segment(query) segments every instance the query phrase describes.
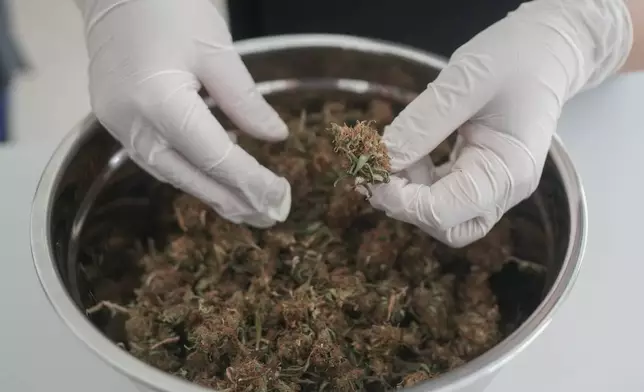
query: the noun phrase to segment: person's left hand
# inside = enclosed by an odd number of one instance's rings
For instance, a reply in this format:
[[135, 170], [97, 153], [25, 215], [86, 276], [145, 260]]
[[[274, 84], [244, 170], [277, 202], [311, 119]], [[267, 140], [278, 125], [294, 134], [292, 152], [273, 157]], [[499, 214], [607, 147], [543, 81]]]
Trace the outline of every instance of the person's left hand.
[[282, 141], [288, 137], [287, 126], [258, 90], [254, 80], [234, 47], [227, 24], [210, 0], [76, 0], [83, 15], [89, 58], [89, 86], [92, 108], [98, 120], [123, 146], [132, 160], [151, 175], [202, 200], [222, 217], [232, 222], [265, 228], [286, 220], [291, 208], [291, 187], [286, 179], [269, 170], [235, 142], [211, 112], [199, 93], [202, 87], [241, 132], [268, 143]]
[[[385, 131], [383, 139], [391, 155], [394, 174], [389, 183], [372, 186], [371, 204], [394, 218], [416, 225], [437, 239], [453, 247], [462, 247], [486, 235], [506, 211], [532, 194], [537, 187], [563, 105], [567, 100], [583, 88], [596, 85], [621, 68], [629, 53], [632, 40], [632, 29], [627, 9], [622, 1], [608, 0], [536, 0], [523, 5], [516, 11], [478, 35], [457, 51], [435, 81], [401, 113]], [[426, 156], [458, 127], [462, 143], [446, 172], [433, 182], [431, 160]]]

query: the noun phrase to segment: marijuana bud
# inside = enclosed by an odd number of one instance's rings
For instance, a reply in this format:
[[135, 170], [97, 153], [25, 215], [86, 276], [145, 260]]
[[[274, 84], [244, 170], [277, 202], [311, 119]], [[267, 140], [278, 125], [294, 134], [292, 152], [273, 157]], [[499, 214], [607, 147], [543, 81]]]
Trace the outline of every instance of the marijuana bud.
[[336, 181], [334, 186], [343, 179], [349, 177], [354, 178], [356, 187], [362, 185], [366, 190], [369, 198], [371, 194], [366, 184], [388, 183], [391, 169], [390, 160], [386, 147], [382, 141], [380, 136], [370, 121], [359, 121], [354, 126], [342, 125], [332, 123], [329, 130], [332, 135], [332, 142], [335, 153], [342, 155], [343, 159], [343, 166], [345, 170]]

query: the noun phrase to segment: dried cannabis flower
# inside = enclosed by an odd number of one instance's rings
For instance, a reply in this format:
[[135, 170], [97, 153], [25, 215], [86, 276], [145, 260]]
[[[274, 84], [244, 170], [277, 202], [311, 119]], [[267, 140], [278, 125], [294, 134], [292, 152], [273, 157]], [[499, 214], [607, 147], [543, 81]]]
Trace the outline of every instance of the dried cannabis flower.
[[[349, 177], [354, 177], [356, 187], [361, 185], [383, 183], [388, 183], [391, 168], [389, 156], [379, 134], [370, 121], [359, 121], [352, 127], [345, 124], [341, 126], [332, 122], [330, 129], [334, 151], [343, 155], [345, 172], [335, 181], [334, 186], [343, 179]], [[369, 189], [365, 187], [369, 196], [371, 196]]]
[[[287, 222], [263, 230], [233, 223], [212, 212], [202, 201], [167, 184], [153, 184], [147, 189], [153, 208], [139, 215], [125, 213], [100, 215], [106, 219], [93, 221], [100, 233], [83, 243], [81, 271], [87, 283], [87, 316], [117, 345], [151, 366], [215, 391], [230, 392], [381, 392], [410, 387], [455, 369], [496, 345], [526, 320], [539, 303], [546, 279], [547, 239], [542, 227], [516, 210], [505, 216], [487, 237], [463, 249], [452, 249], [434, 240], [413, 225], [392, 219], [371, 207], [348, 183], [333, 187], [340, 173], [376, 183], [388, 180], [389, 160], [377, 132], [364, 122], [352, 127], [335, 125], [329, 133], [328, 125], [365, 117], [386, 125], [395, 115], [389, 103], [370, 104], [368, 110], [348, 108], [343, 102], [326, 102], [318, 111], [288, 110], [283, 116], [291, 131], [286, 143], [270, 145], [240, 133], [238, 144], [269, 169], [288, 179], [296, 196]], [[146, 247], [140, 240], [149, 236]]]

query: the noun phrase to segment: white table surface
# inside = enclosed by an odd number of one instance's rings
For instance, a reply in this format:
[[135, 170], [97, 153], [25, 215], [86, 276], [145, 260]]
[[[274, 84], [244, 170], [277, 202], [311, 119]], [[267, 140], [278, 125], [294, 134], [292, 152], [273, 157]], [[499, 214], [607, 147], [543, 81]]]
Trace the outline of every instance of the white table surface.
[[[644, 91], [644, 74], [621, 77], [575, 99], [566, 106], [559, 131], [582, 177], [587, 196], [589, 215], [589, 233], [585, 259], [574, 290], [544, 334], [507, 366], [492, 383], [487, 392], [564, 392], [644, 391], [644, 309], [640, 298], [644, 297], [644, 259], [642, 255], [644, 216], [642, 205], [644, 190], [644, 129], [642, 122]], [[71, 1], [31, 0], [10, 0], [18, 37], [33, 68], [17, 82], [14, 98], [13, 116], [14, 142], [0, 147], [0, 243], [2, 268], [0, 281], [0, 391], [51, 391], [136, 392], [129, 381], [106, 365], [81, 344], [54, 313], [40, 287], [32, 264], [28, 236], [30, 202], [41, 171], [59, 140], [89, 109], [86, 87], [86, 60], [78, 16]]]

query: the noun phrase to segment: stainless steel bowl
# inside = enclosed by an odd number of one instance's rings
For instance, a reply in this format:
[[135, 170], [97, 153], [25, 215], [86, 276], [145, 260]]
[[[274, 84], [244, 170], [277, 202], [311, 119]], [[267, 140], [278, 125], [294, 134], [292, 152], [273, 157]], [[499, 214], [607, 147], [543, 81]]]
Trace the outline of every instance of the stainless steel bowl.
[[[96, 194], [96, 205], [91, 204], [91, 211], [119, 199], [126, 214], [145, 214], [146, 201], [138, 196], [138, 185], [156, 181], [119, 154], [120, 147], [90, 114], [61, 143], [45, 169], [35, 195], [31, 218], [31, 242], [33, 258], [42, 286], [52, 305], [63, 320], [86, 345], [107, 363], [129, 378], [142, 390], [199, 392], [205, 389], [160, 371], [140, 361], [114, 344], [87, 319], [82, 302], [83, 288], [77, 276], [74, 238], [82, 241], [84, 232], [92, 230], [91, 212], [83, 227], [74, 221], [87, 202], [91, 186], [111, 161], [115, 166]], [[404, 105], [416, 96], [440, 72], [446, 60], [430, 54], [392, 44], [352, 37], [332, 35], [296, 35], [256, 39], [238, 43], [237, 47], [263, 93], [279, 99], [298, 99], [305, 93], [316, 97], [342, 95], [387, 97]], [[503, 365], [510, 361], [540, 334], [552, 318], [572, 287], [580, 265], [586, 237], [586, 208], [581, 184], [570, 159], [559, 139], [555, 137], [538, 190], [530, 199], [519, 206], [539, 219], [548, 234], [546, 253], [548, 278], [541, 303], [531, 315], [517, 330], [488, 352], [453, 371], [407, 390], [411, 392], [430, 391], [479, 391], [484, 389]]]

